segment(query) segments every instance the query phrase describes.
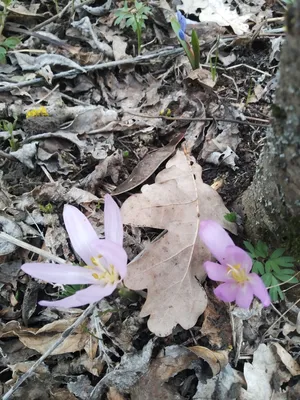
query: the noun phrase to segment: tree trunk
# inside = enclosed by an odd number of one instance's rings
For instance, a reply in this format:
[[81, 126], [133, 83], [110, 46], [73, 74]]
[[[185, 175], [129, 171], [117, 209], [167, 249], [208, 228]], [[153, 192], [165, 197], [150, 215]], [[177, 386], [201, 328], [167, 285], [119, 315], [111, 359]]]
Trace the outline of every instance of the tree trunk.
[[248, 237], [263, 240], [269, 243], [273, 242], [275, 247], [279, 245], [288, 246], [294, 255], [300, 257], [300, 128], [300, 0], [295, 0], [295, 4], [289, 9], [286, 19], [287, 35], [282, 51], [280, 64], [279, 83], [276, 93], [275, 103], [272, 107], [273, 120], [272, 125], [273, 129], [268, 132], [266, 144], [259, 160], [255, 176], [251, 185], [242, 197], [242, 205], [246, 216], [245, 227]]

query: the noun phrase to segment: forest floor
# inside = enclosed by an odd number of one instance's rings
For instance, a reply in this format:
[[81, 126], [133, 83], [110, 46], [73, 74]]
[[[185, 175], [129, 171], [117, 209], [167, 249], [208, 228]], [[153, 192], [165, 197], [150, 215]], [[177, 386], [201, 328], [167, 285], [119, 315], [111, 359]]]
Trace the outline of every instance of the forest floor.
[[[168, 195], [157, 187], [168, 173], [181, 190], [184, 158], [196, 166], [192, 174], [197, 177], [200, 214], [203, 203], [212, 219], [220, 220], [219, 214], [234, 213], [221, 223], [239, 235], [231, 235], [240, 247], [247, 238], [243, 231], [243, 221], [234, 203], [251, 183], [266, 136], [271, 130], [271, 108], [275, 93], [281, 46], [285, 38], [284, 19], [286, 5], [280, 0], [229, 1], [225, 4], [222, 0], [169, 2], [162, 0], [144, 3], [151, 11], [143, 29], [141, 54], [137, 55], [137, 35], [123, 21], [117, 26], [115, 11], [125, 5], [122, 1], [18, 1], [2, 3], [0, 46], [0, 232], [0, 286], [0, 393], [6, 399], [54, 399], [163, 400], [299, 399], [299, 333], [298, 308], [293, 299], [279, 299], [265, 310], [256, 299], [249, 311], [216, 300], [212, 290], [215, 284], [201, 276], [198, 286], [202, 283], [208, 299], [202, 311], [195, 311], [194, 294], [182, 292], [182, 303], [172, 303], [170, 289], [165, 298], [159, 296], [163, 290], [155, 284], [139, 285], [130, 275], [125, 285], [137, 291], [118, 290], [83, 314], [85, 308], [63, 309], [41, 307], [37, 301], [62, 298], [77, 291], [78, 287], [52, 285], [32, 278], [19, 269], [24, 262], [59, 260], [77, 262], [63, 224], [63, 205], [68, 204], [78, 207], [87, 217], [101, 239], [104, 233], [103, 197], [107, 193], [112, 194], [122, 210], [124, 218], [124, 246], [130, 262], [145, 249], [151, 249], [156, 265], [160, 263], [159, 239], [173, 227], [159, 223], [165, 216], [155, 214], [160, 200]], [[190, 19], [200, 41], [200, 68], [193, 71], [171, 27], [170, 19], [176, 15], [176, 8]], [[151, 218], [142, 214], [139, 205], [149, 188], [158, 191], [155, 197], [148, 198]], [[177, 228], [181, 237], [187, 235], [184, 220], [190, 212], [173, 214], [168, 210], [169, 220], [179, 218]], [[131, 268], [148, 271], [146, 257], [141, 256]], [[175, 207], [177, 189], [170, 185], [168, 196], [171, 205]], [[206, 193], [209, 185], [219, 195], [215, 203]], [[169, 320], [166, 309], [168, 301], [173, 305], [173, 324]], [[180, 241], [167, 244], [173, 256]], [[191, 315], [185, 318], [183, 302], [191, 306]], [[268, 249], [259, 259], [266, 260], [272, 249]], [[191, 28], [188, 24], [185, 39], [190, 40]], [[123, 206], [129, 199], [132, 205], [130, 212]], [[202, 253], [199, 257], [199, 266], [206, 259]], [[188, 321], [185, 330], [180, 324], [181, 320]], [[134, 11], [134, 3], [128, 2], [129, 9]], [[184, 279], [172, 273], [172, 279]], [[26, 381], [18, 386], [25, 373]]]

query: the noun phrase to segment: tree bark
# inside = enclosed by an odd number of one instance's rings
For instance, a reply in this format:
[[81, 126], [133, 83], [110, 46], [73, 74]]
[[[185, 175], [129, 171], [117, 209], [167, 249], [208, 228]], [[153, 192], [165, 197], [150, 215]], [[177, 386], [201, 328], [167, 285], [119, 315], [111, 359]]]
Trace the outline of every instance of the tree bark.
[[300, 256], [300, 127], [300, 0], [295, 0], [294, 5], [290, 7], [286, 17], [287, 37], [282, 49], [279, 72], [279, 81], [275, 101], [272, 107], [272, 127], [267, 134], [266, 144], [259, 160], [253, 182], [241, 198], [244, 214], [246, 216], [245, 227], [248, 238], [265, 240], [269, 244], [272, 240], [275, 246], [286, 244], [294, 254]]

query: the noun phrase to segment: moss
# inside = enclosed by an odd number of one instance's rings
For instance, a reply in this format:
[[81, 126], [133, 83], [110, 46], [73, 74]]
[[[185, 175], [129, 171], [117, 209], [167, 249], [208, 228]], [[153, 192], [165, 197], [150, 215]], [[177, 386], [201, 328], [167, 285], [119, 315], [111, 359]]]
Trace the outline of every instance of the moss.
[[286, 119], [287, 117], [287, 115], [284, 109], [279, 106], [275, 104], [274, 103], [271, 107], [272, 115], [274, 118], [281, 119]]
[[300, 216], [295, 216], [297, 217], [290, 217], [288, 223], [286, 220], [284, 224], [284, 228], [282, 231], [282, 238], [284, 238], [283, 245], [282, 247], [285, 247], [291, 256], [293, 256], [297, 262], [300, 262]]

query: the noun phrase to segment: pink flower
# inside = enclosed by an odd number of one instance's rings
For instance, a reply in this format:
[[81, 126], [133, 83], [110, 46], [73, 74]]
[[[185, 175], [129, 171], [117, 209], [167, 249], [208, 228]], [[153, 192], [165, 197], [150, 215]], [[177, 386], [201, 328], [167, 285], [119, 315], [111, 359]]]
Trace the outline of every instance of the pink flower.
[[230, 302], [235, 301], [238, 306], [247, 309], [249, 308], [254, 296], [258, 297], [264, 306], [269, 306], [271, 302], [268, 292], [261, 278], [255, 273], [250, 273], [252, 266], [252, 258], [243, 250], [236, 246], [225, 230], [217, 223], [210, 220], [200, 222], [199, 234], [201, 239], [220, 264], [208, 261], [203, 264], [210, 279], [217, 281], [224, 282], [217, 287], [214, 291], [215, 295], [224, 302]]
[[25, 264], [21, 267], [23, 271], [35, 278], [43, 280], [47, 282], [61, 284], [89, 284], [90, 286], [84, 289], [78, 291], [73, 295], [57, 301], [42, 301], [38, 303], [43, 306], [60, 307], [64, 308], [77, 307], [96, 302], [109, 295], [114, 291], [120, 281], [125, 277], [127, 270], [127, 256], [123, 246], [123, 227], [119, 208], [110, 195], [106, 194], [105, 198], [104, 221], [105, 235], [105, 239], [99, 239], [94, 229], [86, 217], [76, 208], [70, 205], [65, 205], [63, 213], [64, 223], [74, 250], [87, 265], [83, 267], [64, 264], [38, 263], [29, 263]]

